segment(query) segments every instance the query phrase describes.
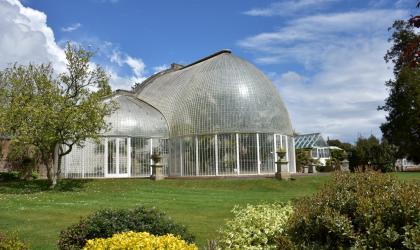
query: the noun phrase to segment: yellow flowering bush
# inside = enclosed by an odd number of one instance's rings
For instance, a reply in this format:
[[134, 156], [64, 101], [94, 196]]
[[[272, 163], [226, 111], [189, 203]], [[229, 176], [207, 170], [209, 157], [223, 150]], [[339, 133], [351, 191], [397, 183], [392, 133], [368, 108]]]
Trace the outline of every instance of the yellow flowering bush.
[[113, 250], [120, 250], [124, 249], [131, 250], [178, 250], [180, 249], [185, 250], [199, 250], [195, 244], [189, 244], [183, 240], [179, 237], [169, 234], [162, 236], [155, 236], [146, 232], [134, 232], [130, 231], [130, 232], [115, 234], [110, 238], [100, 238], [89, 240], [83, 249], [86, 250], [98, 250], [102, 249]]
[[293, 213], [293, 208], [290, 203], [284, 204], [275, 203], [273, 204], [249, 205], [243, 208], [236, 206], [232, 211], [234, 218], [226, 223], [226, 225], [220, 232], [220, 238], [218, 244], [218, 248], [223, 249], [276, 249], [276, 237], [284, 231], [289, 218]]

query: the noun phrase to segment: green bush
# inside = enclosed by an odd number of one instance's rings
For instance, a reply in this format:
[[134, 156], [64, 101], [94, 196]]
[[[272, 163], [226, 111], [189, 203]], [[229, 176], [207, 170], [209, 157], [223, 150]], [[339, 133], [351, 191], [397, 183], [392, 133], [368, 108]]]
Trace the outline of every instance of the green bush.
[[226, 225], [220, 232], [220, 238], [218, 242], [218, 249], [276, 249], [276, 236], [283, 232], [287, 221], [293, 212], [293, 207], [289, 204], [264, 204], [262, 205], [247, 205], [245, 208], [235, 207], [232, 211], [234, 218], [226, 223]]
[[0, 249], [3, 250], [25, 250], [29, 249], [27, 245], [24, 242], [20, 241], [16, 233], [11, 234], [7, 235], [7, 234], [0, 233]]
[[420, 249], [420, 182], [405, 183], [388, 174], [384, 174], [373, 172], [355, 174], [343, 173], [334, 174], [332, 182], [327, 185], [314, 196], [300, 200], [295, 205], [295, 212], [289, 220], [287, 232], [279, 237], [279, 245], [288, 242], [284, 238], [286, 234], [298, 249], [347, 249], [351, 248], [360, 249]]
[[163, 213], [153, 208], [146, 208], [141, 206], [132, 210], [116, 209], [108, 209], [100, 210], [87, 217], [81, 218], [80, 222], [67, 228], [67, 229], [61, 232], [58, 244], [58, 249], [81, 249], [85, 245], [87, 240], [98, 238], [108, 238], [113, 236], [113, 234], [131, 231], [138, 232], [146, 232], [159, 236], [169, 234], [179, 236], [184, 240], [190, 243], [194, 242], [194, 236], [187, 232], [185, 227], [175, 223]]
[[0, 181], [8, 181], [19, 180], [20, 178], [20, 173], [17, 171], [13, 171], [9, 172], [0, 172]]

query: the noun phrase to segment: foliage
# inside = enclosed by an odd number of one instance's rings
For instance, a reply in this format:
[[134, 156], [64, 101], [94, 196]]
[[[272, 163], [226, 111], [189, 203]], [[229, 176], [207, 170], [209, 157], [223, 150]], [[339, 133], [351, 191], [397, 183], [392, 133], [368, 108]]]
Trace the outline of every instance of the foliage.
[[23, 145], [13, 141], [9, 146], [9, 150], [6, 158], [7, 164], [9, 171], [18, 171], [20, 178], [27, 180], [33, 178], [33, 173], [36, 172], [36, 163], [38, 159], [39, 153], [35, 147], [27, 145]]
[[343, 160], [347, 159], [347, 155], [346, 151], [338, 149], [330, 149], [330, 159], [327, 159], [324, 167], [321, 165], [317, 166], [317, 171], [322, 172], [329, 172], [337, 170], [339, 170]]
[[79, 249], [83, 247], [88, 239], [103, 238], [107, 238], [112, 236], [112, 234], [130, 231], [141, 232], [148, 232], [155, 235], [175, 234], [188, 242], [192, 242], [195, 238], [189, 233], [188, 233], [185, 227], [175, 223], [163, 213], [153, 208], [148, 208], [141, 206], [131, 210], [125, 210], [121, 209], [117, 210], [108, 209], [100, 210], [87, 217], [82, 218], [80, 222], [67, 228], [67, 229], [61, 232], [58, 244], [58, 249]]
[[108, 127], [103, 118], [112, 112], [113, 108], [112, 103], [103, 103], [102, 98], [110, 94], [111, 90], [108, 82], [109, 78], [101, 67], [97, 66], [93, 67], [90, 63], [93, 53], [82, 48], [68, 44], [65, 51], [67, 62], [67, 71], [60, 74], [55, 74], [51, 65], [33, 65], [23, 66], [15, 64], [11, 67], [0, 72], [0, 124], [5, 125], [0, 127], [0, 134], [10, 134], [14, 143], [23, 147], [35, 147], [39, 153], [41, 163], [46, 166], [47, 174], [53, 188], [56, 184], [61, 171], [61, 157], [70, 152], [74, 145], [82, 146], [83, 142], [88, 138], [98, 139], [100, 132]]
[[39, 177], [38, 173], [37, 172], [33, 172], [28, 175], [22, 176], [22, 173], [18, 171], [12, 171], [8, 172], [0, 172], [0, 181], [14, 181], [22, 179], [27, 179], [29, 175], [30, 178], [28, 179], [38, 179]]
[[386, 82], [390, 94], [385, 101], [385, 105], [378, 108], [387, 112], [386, 122], [381, 125], [381, 129], [385, 138], [391, 143], [398, 147], [398, 157], [406, 157], [416, 162], [420, 162], [420, 52], [420, 34], [415, 28], [419, 23], [420, 18], [418, 16], [413, 18], [409, 21], [397, 20], [390, 29], [394, 32], [389, 40], [393, 45], [387, 52], [385, 56], [386, 62], [391, 62], [394, 66], [394, 78]]
[[82, 250], [95, 250], [100, 249], [121, 250], [125, 249], [140, 250], [153, 250], [157, 249], [166, 250], [176, 250], [180, 249], [191, 250], [199, 250], [194, 244], [189, 244], [180, 238], [170, 234], [162, 236], [155, 236], [150, 234], [146, 232], [134, 232], [130, 231], [125, 233], [115, 234], [110, 238], [103, 239], [103, 238], [88, 240], [86, 245]]
[[358, 168], [357, 155], [355, 151], [355, 146], [349, 143], [343, 142], [337, 139], [332, 139], [334, 140], [328, 140], [328, 145], [331, 146], [335, 146], [340, 148], [344, 150], [346, 155], [349, 162], [349, 167], [351, 171], [354, 171]]
[[[337, 173], [333, 176], [333, 180], [315, 195], [311, 197], [302, 199], [295, 204], [295, 212], [289, 220], [287, 234], [283, 234], [283, 238], [287, 236], [298, 248], [310, 249], [415, 249], [420, 247], [419, 234], [420, 226], [420, 203], [419, 182], [406, 183], [399, 181], [389, 174], [383, 174], [375, 172], [353, 174], [347, 173]], [[288, 242], [283, 239], [278, 242]]]
[[380, 170], [383, 172], [388, 172], [393, 171], [396, 160], [396, 150], [394, 146], [389, 144], [387, 140], [382, 140], [381, 142], [374, 136], [372, 135], [368, 138], [359, 137], [356, 143], [355, 148], [353, 152], [353, 164], [362, 167], [363, 169], [370, 168], [376, 170]]
[[1, 172], [0, 175], [0, 180], [2, 181], [6, 181], [19, 180], [20, 178], [20, 173], [16, 171], [13, 171], [9, 172]]
[[295, 154], [296, 152], [296, 168], [298, 172], [303, 172], [305, 166], [306, 167], [307, 167], [311, 165], [315, 165], [315, 166], [319, 165], [319, 161], [318, 159], [314, 159], [311, 157], [311, 153], [310, 149], [296, 149]]
[[19, 239], [16, 233], [11, 234], [9, 235], [1, 233], [0, 234], [0, 249], [3, 250], [25, 250], [29, 249], [27, 245]]
[[219, 247], [222, 249], [276, 249], [275, 237], [283, 232], [287, 221], [293, 213], [293, 208], [290, 204], [282, 205], [284, 204], [273, 203], [275, 204], [247, 205], [244, 209], [236, 206], [232, 211], [234, 218], [226, 223], [226, 225], [220, 232], [220, 236]]

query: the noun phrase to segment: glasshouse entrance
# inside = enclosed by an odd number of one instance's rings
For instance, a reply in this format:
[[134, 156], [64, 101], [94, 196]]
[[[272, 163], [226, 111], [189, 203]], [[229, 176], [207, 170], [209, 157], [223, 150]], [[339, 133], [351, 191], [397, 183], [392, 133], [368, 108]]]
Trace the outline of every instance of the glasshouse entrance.
[[131, 158], [129, 157], [130, 153], [129, 146], [128, 141], [129, 143], [130, 138], [107, 138], [105, 141], [105, 155], [107, 159], [105, 168], [108, 170], [105, 173], [105, 177], [129, 177], [129, 169]]
[[167, 139], [143, 138], [134, 137], [132, 138], [120, 138], [108, 137], [101, 140], [99, 144], [92, 142], [87, 142], [83, 148], [77, 147], [67, 156], [64, 159], [62, 165], [64, 177], [71, 178], [93, 178], [104, 177], [115, 178], [138, 177], [149, 177], [151, 174], [151, 161], [150, 157], [153, 151], [157, 149], [161, 152], [163, 158], [162, 162], [164, 169], [166, 175], [167, 163]]

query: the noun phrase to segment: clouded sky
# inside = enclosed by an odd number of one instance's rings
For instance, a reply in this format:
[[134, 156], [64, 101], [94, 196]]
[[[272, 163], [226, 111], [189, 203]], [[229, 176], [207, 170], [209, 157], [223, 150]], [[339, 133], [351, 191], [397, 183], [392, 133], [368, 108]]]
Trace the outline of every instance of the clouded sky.
[[228, 48], [235, 54], [253, 63], [273, 80], [288, 107], [295, 131], [302, 133], [321, 132], [326, 136], [352, 142], [360, 135], [367, 136], [372, 133], [380, 136], [379, 124], [384, 120], [384, 113], [376, 110], [388, 95], [383, 82], [392, 77], [392, 65], [386, 65], [383, 57], [390, 45], [387, 41], [390, 35], [388, 29], [395, 19], [405, 19], [419, 11], [415, 9], [416, 0], [290, 0], [277, 1], [261, 0], [219, 0], [207, 1], [189, 0], [179, 1], [79, 0], [68, 1], [60, 0], [23, 0], [0, 0], [0, 69], [14, 62], [26, 63], [52, 62], [58, 71], [65, 69], [63, 47], [66, 41], [72, 41], [99, 51], [94, 60], [110, 72], [113, 88], [129, 89], [136, 82], [140, 82], [148, 76], [167, 67], [173, 62], [187, 64], [221, 49]]

